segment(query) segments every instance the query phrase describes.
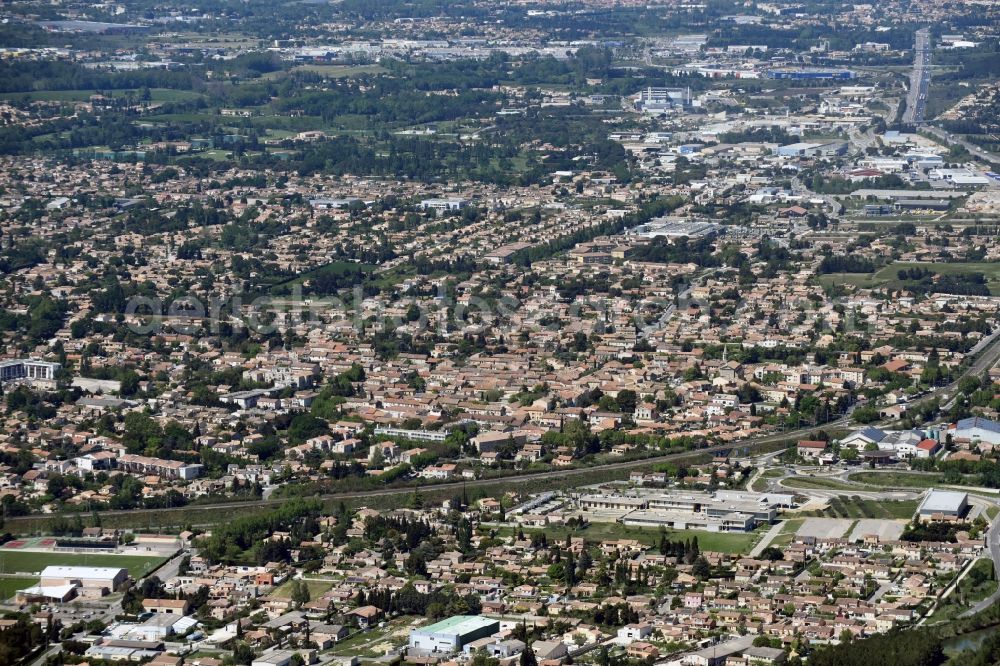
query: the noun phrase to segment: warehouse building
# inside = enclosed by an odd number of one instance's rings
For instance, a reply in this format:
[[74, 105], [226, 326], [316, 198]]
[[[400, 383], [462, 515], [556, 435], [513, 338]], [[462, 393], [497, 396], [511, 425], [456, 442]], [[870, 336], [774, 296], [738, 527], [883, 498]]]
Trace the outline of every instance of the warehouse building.
[[425, 653], [449, 653], [458, 651], [470, 642], [496, 634], [500, 628], [500, 621], [481, 616], [460, 616], [452, 617], [431, 625], [411, 631], [409, 645], [410, 649]]
[[692, 103], [690, 88], [668, 88], [648, 87], [636, 93], [633, 103], [636, 110], [644, 113], [659, 114], [676, 109], [690, 107]]
[[845, 154], [847, 150], [847, 143], [838, 141], [836, 142], [815, 143], [803, 142], [799, 142], [777, 147], [774, 151], [776, 155], [784, 157], [831, 157]]
[[29, 598], [34, 597], [61, 600], [75, 596], [98, 597], [117, 591], [127, 584], [128, 572], [125, 568], [70, 566], [53, 565], [47, 567], [42, 571], [39, 583], [18, 593], [19, 598]]
[[851, 70], [829, 69], [813, 68], [786, 68], [769, 70], [766, 75], [769, 78], [779, 80], [809, 80], [832, 79], [839, 80], [854, 79], [855, 73]]
[[918, 510], [919, 516], [924, 517], [960, 518], [965, 515], [969, 507], [967, 493], [955, 491], [931, 490], [925, 498]]
[[264, 653], [253, 660], [251, 666], [289, 666], [292, 662], [297, 653], [302, 659], [303, 663], [308, 664], [315, 663], [317, 659], [315, 650], [279, 650]]
[[949, 433], [954, 439], [972, 442], [982, 442], [994, 445], [1000, 445], [1000, 422], [976, 416], [959, 420], [955, 426]]

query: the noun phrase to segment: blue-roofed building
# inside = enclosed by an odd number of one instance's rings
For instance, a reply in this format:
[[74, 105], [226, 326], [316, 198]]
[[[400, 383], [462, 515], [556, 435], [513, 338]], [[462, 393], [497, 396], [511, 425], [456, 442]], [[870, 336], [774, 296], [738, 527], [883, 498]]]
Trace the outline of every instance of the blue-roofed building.
[[853, 447], [862, 450], [870, 444], [878, 444], [887, 437], [887, 433], [876, 427], [872, 426], [865, 426], [853, 432], [841, 439], [841, 446]]
[[767, 78], [782, 80], [817, 80], [826, 79], [845, 80], [854, 78], [855, 74], [852, 70], [809, 68], [784, 68], [771, 70], [766, 73]]
[[1000, 446], [1000, 422], [977, 416], [960, 420], [949, 433], [956, 440], [966, 440], [970, 442], [981, 442]]

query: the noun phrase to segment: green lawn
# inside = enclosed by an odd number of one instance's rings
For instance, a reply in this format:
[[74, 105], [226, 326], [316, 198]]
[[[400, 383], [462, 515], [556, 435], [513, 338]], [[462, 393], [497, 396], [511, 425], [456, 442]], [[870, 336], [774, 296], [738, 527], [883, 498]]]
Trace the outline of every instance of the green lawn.
[[164, 562], [167, 558], [159, 557], [107, 554], [91, 554], [2, 551], [0, 555], [0, 573], [39, 573], [47, 566], [56, 565], [105, 567], [120, 567], [127, 568], [131, 576], [138, 579]]
[[770, 547], [783, 548], [789, 545], [793, 540], [796, 533], [801, 527], [805, 520], [804, 518], [797, 518], [785, 520], [780, 533], [770, 542]]
[[38, 583], [38, 578], [16, 577], [0, 577], [0, 600], [5, 601], [15, 595], [17, 591], [34, 585]]
[[[310, 599], [317, 599], [332, 588], [334, 581], [312, 580], [306, 580], [305, 582], [310, 594]], [[270, 596], [281, 598], [291, 598], [292, 580], [290, 579], [271, 592]]]
[[869, 485], [879, 487], [931, 488], [942, 485], [940, 477], [934, 474], [917, 474], [906, 472], [870, 472], [859, 472], [850, 474], [848, 479]]
[[950, 263], [912, 263], [896, 262], [882, 269], [875, 274], [875, 279], [890, 286], [896, 286], [901, 284], [897, 276], [897, 272], [902, 269], [917, 268], [925, 268], [943, 275], [966, 273], [983, 273], [986, 277], [992, 295], [1000, 295], [1000, 262], [972, 262]]
[[790, 477], [785, 479], [781, 482], [784, 486], [792, 488], [811, 489], [822, 489], [852, 491], [856, 491], [858, 487], [833, 479], [814, 477]]
[[846, 284], [864, 288], [875, 288], [886, 287], [894, 289], [905, 288], [907, 282], [899, 280], [897, 274], [899, 270], [914, 268], [923, 268], [942, 275], [966, 273], [984, 273], [992, 295], [1000, 295], [1000, 262], [963, 262], [941, 263], [913, 262], [894, 262], [873, 273], [842, 273], [819, 276], [819, 283], [826, 285], [832, 284], [841, 285]]
[[997, 582], [994, 578], [994, 569], [992, 560], [984, 558], [976, 561], [967, 575], [961, 581], [958, 586], [938, 609], [931, 618], [933, 624], [952, 620], [971, 606], [989, 596], [997, 587]]

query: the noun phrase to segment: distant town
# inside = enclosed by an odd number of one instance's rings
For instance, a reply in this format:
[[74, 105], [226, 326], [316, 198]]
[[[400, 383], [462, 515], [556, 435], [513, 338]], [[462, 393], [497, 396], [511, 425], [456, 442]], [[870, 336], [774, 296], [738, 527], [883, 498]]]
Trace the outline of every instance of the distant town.
[[148, 664], [155, 666], [827, 666], [973, 666], [1000, 663], [1000, 33], [995, 3], [690, 2], [264, 2], [24, 1], [0, 6], [0, 665], [41, 666]]

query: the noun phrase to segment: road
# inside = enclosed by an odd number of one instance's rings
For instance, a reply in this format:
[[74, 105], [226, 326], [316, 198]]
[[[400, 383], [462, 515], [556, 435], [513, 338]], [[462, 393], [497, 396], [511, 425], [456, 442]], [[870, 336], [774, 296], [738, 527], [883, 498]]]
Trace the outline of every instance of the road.
[[161, 581], [168, 580], [178, 575], [181, 562], [186, 557], [194, 555], [195, 551], [183, 550], [176, 555], [157, 569], [154, 573]]
[[774, 524], [770, 529], [760, 540], [749, 553], [749, 557], [754, 558], [759, 556], [781, 532], [784, 526], [784, 521], [781, 521]]
[[931, 53], [929, 28], [924, 28], [915, 32], [914, 59], [913, 69], [910, 76], [910, 85], [902, 120], [906, 124], [920, 124], [924, 122], [924, 117], [931, 73]]
[[1000, 165], [1000, 155], [983, 149], [975, 144], [952, 134], [942, 129], [928, 125], [925, 125], [920, 128], [948, 144], [955, 144], [960, 145], [967, 149], [973, 156], [985, 161], [996, 165]]
[[[658, 320], [642, 328], [637, 336], [640, 338], [646, 338], [653, 333], [663, 328], [677, 309], [677, 305], [674, 303], [670, 303]], [[681, 303], [686, 302], [695, 286], [693, 279], [683, 290], [678, 293], [676, 303]], [[717, 269], [714, 269], [703, 276], [705, 278]]]
[[56, 655], [62, 650], [61, 643], [57, 642], [53, 644], [36, 658], [31, 664], [31, 666], [43, 666], [48, 658]]
[[[995, 578], [1000, 582], [1000, 514], [993, 521], [987, 533], [986, 538], [987, 549], [988, 555], [992, 561], [996, 574]], [[978, 603], [962, 614], [963, 617], [976, 614], [985, 610], [1000, 602], [1000, 585], [998, 585], [998, 589], [988, 597]]]
[[796, 176], [791, 181], [791, 189], [794, 194], [822, 200], [831, 208], [832, 214], [837, 215], [843, 214], [844, 206], [840, 202], [830, 195], [819, 194], [812, 191]]
[[976, 563], [976, 559], [972, 559], [966, 565], [945, 589], [942, 594], [935, 599], [934, 602], [927, 612], [920, 620], [916, 626], [920, 626], [932, 618], [933, 615], [937, 610], [941, 603], [950, 596], [953, 591], [957, 588], [961, 581], [971, 570]]

